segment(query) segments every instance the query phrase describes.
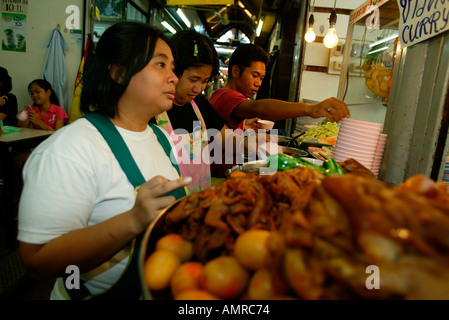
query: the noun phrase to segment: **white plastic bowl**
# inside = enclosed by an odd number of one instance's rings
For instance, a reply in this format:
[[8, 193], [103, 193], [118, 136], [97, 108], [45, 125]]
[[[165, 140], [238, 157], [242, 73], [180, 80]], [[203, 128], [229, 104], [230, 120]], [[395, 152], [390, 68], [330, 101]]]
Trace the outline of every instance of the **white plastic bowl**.
[[365, 130], [361, 129], [344, 127], [339, 129], [339, 134], [341, 133], [349, 136], [366, 138], [367, 139], [374, 139], [379, 142], [379, 133], [376, 129], [376, 131], [372, 130]]
[[348, 126], [346, 125], [353, 126], [360, 126], [363, 128], [372, 128], [379, 129], [381, 130], [383, 125], [378, 123], [371, 122], [359, 120], [356, 120], [348, 118], [344, 118], [343, 120], [342, 118], [341, 125], [344, 126]]
[[258, 120], [257, 123], [260, 129], [272, 130], [271, 129], [273, 128], [274, 124], [274, 122], [269, 120]]
[[339, 148], [344, 149], [348, 151], [355, 152], [359, 152], [370, 153], [375, 154], [377, 149], [375, 145], [369, 145], [361, 143], [357, 143], [352, 141], [347, 143], [345, 142], [339, 142], [341, 143], [335, 145], [336, 148], [341, 149]]
[[377, 149], [377, 145], [375, 141], [371, 141], [359, 138], [348, 138], [342, 136], [342, 137], [338, 138], [336, 143], [335, 146], [343, 146], [349, 148], [361, 147], [365, 148], [369, 148], [375, 151]]

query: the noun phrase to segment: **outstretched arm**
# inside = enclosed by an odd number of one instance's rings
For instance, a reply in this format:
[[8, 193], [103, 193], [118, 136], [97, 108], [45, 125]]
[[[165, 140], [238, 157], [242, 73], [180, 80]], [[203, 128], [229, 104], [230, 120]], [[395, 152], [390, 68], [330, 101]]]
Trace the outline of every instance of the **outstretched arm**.
[[338, 122], [342, 119], [351, 115], [346, 104], [342, 101], [333, 97], [315, 104], [295, 102], [290, 102], [274, 99], [248, 100], [243, 102], [233, 110], [233, 116], [240, 118], [248, 118], [257, 117], [274, 121], [305, 116], [308, 116], [313, 118], [326, 117], [332, 122]]

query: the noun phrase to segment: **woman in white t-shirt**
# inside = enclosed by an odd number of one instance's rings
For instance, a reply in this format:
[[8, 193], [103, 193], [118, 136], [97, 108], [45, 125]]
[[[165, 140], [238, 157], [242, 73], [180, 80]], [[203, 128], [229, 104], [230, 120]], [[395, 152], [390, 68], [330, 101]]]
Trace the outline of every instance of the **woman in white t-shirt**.
[[[52, 299], [126, 298], [135, 299], [140, 297], [139, 281], [136, 272], [125, 282], [125, 287], [118, 287], [117, 280], [123, 278], [132, 266], [132, 243], [138, 244], [135, 238], [141, 235], [162, 209], [174, 202], [175, 198], [186, 194], [180, 192], [192, 180], [188, 177], [180, 178], [176, 163], [172, 163], [167, 149], [168, 134], [148, 124], [150, 119], [172, 107], [177, 79], [173, 72], [174, 62], [171, 48], [160, 31], [138, 22], [124, 22], [115, 24], [106, 30], [99, 41], [94, 55], [87, 60], [84, 70], [81, 109], [87, 115], [57, 131], [33, 151], [24, 168], [24, 186], [20, 202], [18, 239], [23, 262], [31, 274], [39, 278], [58, 277], [51, 296]], [[143, 182], [139, 187], [130, 180], [111, 145], [118, 141], [126, 143], [118, 150], [127, 149], [141, 174]], [[97, 115], [114, 134], [111, 142], [105, 140], [105, 136], [89, 115]], [[81, 274], [80, 289], [75, 278], [78, 270]], [[168, 192], [179, 192], [172, 196]], [[174, 147], [169, 141], [168, 148]]]

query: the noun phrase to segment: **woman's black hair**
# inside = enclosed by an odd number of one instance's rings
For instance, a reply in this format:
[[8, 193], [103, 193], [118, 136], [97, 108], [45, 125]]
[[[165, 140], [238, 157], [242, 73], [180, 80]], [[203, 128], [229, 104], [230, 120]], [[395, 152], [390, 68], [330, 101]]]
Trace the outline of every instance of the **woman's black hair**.
[[175, 73], [179, 78], [187, 68], [194, 67], [199, 67], [207, 65], [212, 65], [212, 72], [209, 81], [214, 80], [219, 73], [219, 61], [218, 54], [211, 39], [204, 35], [199, 33], [194, 30], [182, 30], [174, 34], [171, 38], [174, 46], [178, 52], [177, 58], [175, 61]]
[[12, 80], [8, 73], [7, 69], [0, 67], [0, 83], [2, 83], [2, 85], [0, 87], [0, 94], [3, 94], [1, 95], [8, 93], [12, 90]]
[[60, 104], [59, 100], [54, 90], [53, 89], [51, 83], [44, 79], [36, 79], [29, 83], [28, 87], [28, 91], [30, 91], [30, 89], [31, 85], [35, 84], [40, 87], [44, 89], [45, 91], [50, 90], [51, 92], [49, 99], [52, 104], [59, 106]]
[[261, 47], [257, 45], [253, 44], [243, 44], [236, 48], [236, 49], [231, 56], [228, 66], [228, 73], [230, 77], [232, 74], [232, 67], [235, 65], [239, 66], [240, 74], [242, 74], [245, 68], [250, 66], [253, 61], [258, 61], [262, 62], [267, 66], [269, 62], [269, 57], [265, 50]]
[[[95, 49], [94, 53], [85, 63], [83, 75], [82, 92], [80, 102], [80, 110], [85, 113], [91, 112], [96, 110], [105, 115], [112, 118], [117, 114], [117, 102], [127, 88], [132, 77], [143, 69], [149, 62], [153, 56], [157, 40], [161, 39], [167, 42], [170, 47], [172, 47], [169, 40], [164, 36], [160, 30], [139, 22], [126, 21], [114, 24], [105, 31], [101, 37]], [[115, 73], [112, 72], [112, 68], [115, 68]], [[111, 77], [115, 74], [115, 80]]]

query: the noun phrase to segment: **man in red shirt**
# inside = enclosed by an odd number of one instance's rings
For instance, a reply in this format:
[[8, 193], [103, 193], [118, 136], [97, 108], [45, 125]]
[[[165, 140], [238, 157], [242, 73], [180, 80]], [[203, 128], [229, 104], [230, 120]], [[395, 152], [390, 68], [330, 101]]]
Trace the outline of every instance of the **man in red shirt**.
[[295, 102], [290, 102], [274, 99], [269, 99], [251, 100], [260, 88], [269, 59], [267, 53], [259, 46], [252, 44], [246, 44], [238, 47], [231, 56], [228, 67], [228, 81], [225, 87], [216, 90], [212, 95], [209, 100], [211, 104], [226, 121], [228, 126], [234, 129], [239, 128], [243, 130], [244, 120], [248, 118], [252, 118], [256, 117], [275, 121], [304, 116], [308, 116], [314, 118], [327, 117], [332, 122], [337, 122], [350, 115], [347, 105], [342, 101], [333, 97], [318, 103], [314, 104]]

